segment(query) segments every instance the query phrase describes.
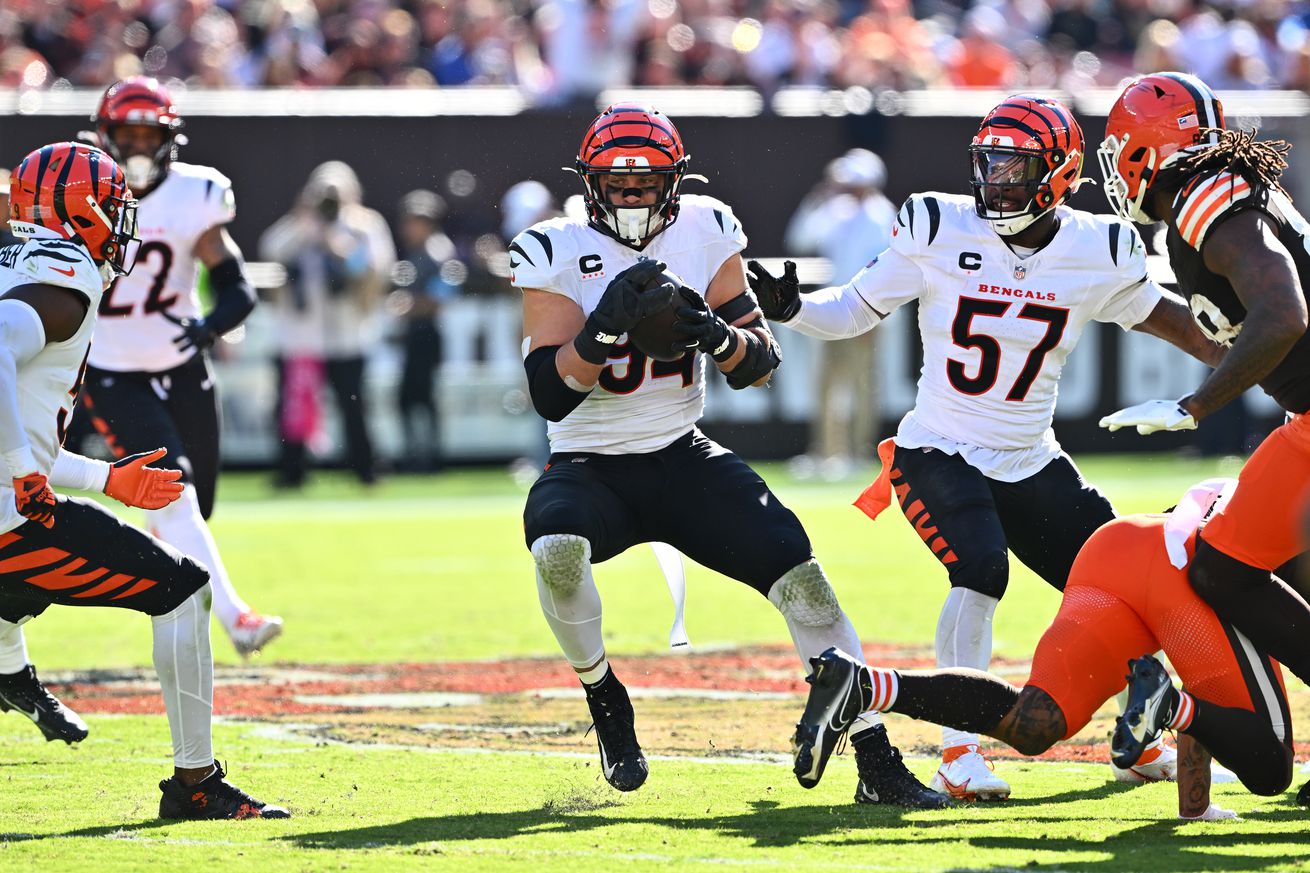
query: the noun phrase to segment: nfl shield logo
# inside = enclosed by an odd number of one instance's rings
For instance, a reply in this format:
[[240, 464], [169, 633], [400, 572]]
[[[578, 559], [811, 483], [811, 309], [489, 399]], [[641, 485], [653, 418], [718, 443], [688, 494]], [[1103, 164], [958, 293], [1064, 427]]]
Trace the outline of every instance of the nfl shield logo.
[[1021, 264], [1014, 267], [1014, 276], [1016, 280], [1023, 280], [1026, 276], [1026, 267]]

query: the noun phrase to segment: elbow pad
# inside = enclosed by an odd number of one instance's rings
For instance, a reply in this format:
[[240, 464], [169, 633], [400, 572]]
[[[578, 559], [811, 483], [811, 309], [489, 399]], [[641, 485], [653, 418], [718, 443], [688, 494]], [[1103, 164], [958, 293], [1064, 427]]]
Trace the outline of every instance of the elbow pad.
[[244, 272], [241, 262], [233, 257], [217, 265], [208, 272], [214, 295], [214, 307], [205, 319], [206, 325], [220, 336], [240, 325], [255, 307], [256, 295]]
[[555, 363], [555, 356], [560, 346], [547, 346], [534, 349], [524, 360], [529, 392], [534, 408], [540, 416], [549, 421], [557, 422], [562, 420], [587, 398], [590, 392], [579, 392], [569, 387], [563, 380]]
[[780, 365], [782, 359], [778, 346], [771, 338], [767, 340], [754, 330], [744, 329], [740, 331], [745, 343], [745, 355], [739, 364], [725, 375], [730, 388], [737, 390], [749, 387], [774, 370]]
[[[715, 308], [713, 312], [730, 325], [734, 324], [737, 320], [751, 313], [759, 311], [758, 301], [752, 291], [746, 290], [737, 296]], [[762, 323], [762, 316], [751, 322], [748, 326], [753, 326], [758, 323]]]

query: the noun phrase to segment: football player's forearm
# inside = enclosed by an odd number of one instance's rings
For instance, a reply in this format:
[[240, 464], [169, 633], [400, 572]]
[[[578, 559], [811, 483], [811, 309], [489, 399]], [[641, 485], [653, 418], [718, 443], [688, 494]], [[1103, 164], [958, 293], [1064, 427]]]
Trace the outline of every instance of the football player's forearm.
[[1261, 381], [1280, 363], [1296, 342], [1281, 325], [1270, 325], [1267, 321], [1248, 315], [1241, 332], [1212, 374], [1189, 396], [1180, 403], [1197, 421], [1221, 408]]
[[1185, 733], [1179, 733], [1177, 737], [1177, 779], [1179, 806], [1179, 815], [1186, 818], [1195, 818], [1206, 812], [1210, 804], [1211, 770], [1211, 756], [1207, 749], [1195, 738]]
[[801, 296], [801, 309], [794, 318], [786, 322], [786, 326], [803, 334], [825, 340], [843, 339], [860, 335], [870, 330], [880, 323], [883, 316], [872, 309], [851, 283], [841, 286], [829, 287]]
[[256, 306], [256, 293], [245, 274], [240, 259], [232, 258], [214, 266], [209, 272], [215, 299], [214, 307], [206, 317], [207, 323], [219, 337], [240, 325]]
[[555, 358], [555, 364], [562, 379], [571, 388], [578, 391], [588, 391], [595, 387], [599, 379], [599, 375], [606, 365], [597, 365], [585, 360], [580, 355], [571, 341], [560, 346]]
[[61, 448], [52, 466], [48, 480], [53, 486], [93, 492], [103, 492], [109, 476], [110, 463], [86, 457]]
[[1167, 295], [1160, 300], [1146, 319], [1132, 328], [1164, 340], [1211, 367], [1216, 367], [1224, 357], [1226, 348], [1208, 337], [1198, 326], [1189, 309], [1179, 298]]

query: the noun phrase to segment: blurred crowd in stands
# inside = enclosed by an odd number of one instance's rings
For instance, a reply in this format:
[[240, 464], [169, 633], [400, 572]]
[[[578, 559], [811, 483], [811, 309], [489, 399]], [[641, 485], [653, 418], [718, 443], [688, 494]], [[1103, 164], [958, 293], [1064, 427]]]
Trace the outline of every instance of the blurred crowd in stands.
[[139, 72], [197, 87], [251, 87], [512, 85], [520, 87], [540, 106], [591, 100], [603, 89], [628, 86], [747, 85], [768, 93], [787, 85], [905, 89], [950, 86], [1079, 88], [1115, 84], [1131, 72], [1184, 68], [1218, 88], [1310, 88], [1309, 0], [191, 0], [6, 0], [0, 6], [0, 86], [22, 88], [98, 87]]

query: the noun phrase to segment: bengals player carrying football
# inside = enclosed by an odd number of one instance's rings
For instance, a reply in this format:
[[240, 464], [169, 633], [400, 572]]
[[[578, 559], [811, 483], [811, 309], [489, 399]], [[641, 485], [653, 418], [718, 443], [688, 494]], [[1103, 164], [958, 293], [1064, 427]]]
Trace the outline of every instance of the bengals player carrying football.
[[[1207, 363], [1215, 364], [1222, 350], [1195, 327], [1184, 304], [1147, 279], [1144, 244], [1129, 222], [1072, 209], [1063, 204], [1081, 183], [1085, 145], [1081, 129], [1071, 112], [1056, 100], [1018, 94], [1001, 102], [983, 119], [970, 147], [973, 196], [931, 193], [911, 195], [898, 213], [890, 247], [847, 284], [801, 296], [791, 273], [777, 280], [752, 263], [752, 285], [767, 316], [820, 340], [852, 337], [873, 329], [901, 305], [917, 299], [924, 358], [915, 406], [902, 420], [894, 438], [879, 446], [883, 473], [857, 504], [874, 517], [895, 497], [919, 536], [947, 570], [951, 587], [937, 623], [936, 648], [938, 666], [986, 669], [991, 659], [993, 615], [1008, 585], [1008, 550], [1054, 588], [1063, 590], [1076, 555], [1093, 531], [1116, 516], [1110, 502], [1080, 474], [1051, 429], [1062, 368], [1090, 321], [1100, 321], [1159, 335]], [[950, 728], [943, 732], [943, 761], [932, 787], [967, 799], [1000, 799], [1010, 795], [1010, 786], [981, 756], [977, 732]], [[1174, 752], [1160, 745], [1115, 777], [1126, 781], [1171, 778]]]
[[[833, 644], [859, 651], [859, 639], [841, 607], [800, 523], [744, 461], [699, 432], [708, 357], [736, 390], [765, 384], [781, 358], [748, 285], [740, 253], [747, 243], [740, 222], [724, 203], [709, 197], [680, 193], [689, 160], [673, 122], [650, 106], [626, 103], [608, 107], [587, 129], [575, 165], [584, 187], [586, 220], [559, 218], [541, 222], [517, 236], [510, 245], [512, 280], [524, 293], [525, 366], [534, 407], [547, 420], [552, 452], [546, 470], [531, 489], [524, 511], [525, 541], [535, 561], [538, 596], [547, 622], [582, 683], [595, 725], [604, 776], [619, 791], [636, 790], [649, 772], [635, 733], [633, 705], [604, 652], [601, 602], [591, 568], [642, 542], [668, 542], [690, 558], [760, 592], [783, 614], [803, 663]], [[907, 769], [876, 718], [852, 736], [860, 777], [857, 800], [923, 807], [942, 806], [945, 799], [924, 788]], [[644, 316], [668, 307], [675, 298], [683, 354], [674, 361], [651, 360], [630, 342], [629, 334]], [[681, 284], [656, 279], [667, 268]]]

